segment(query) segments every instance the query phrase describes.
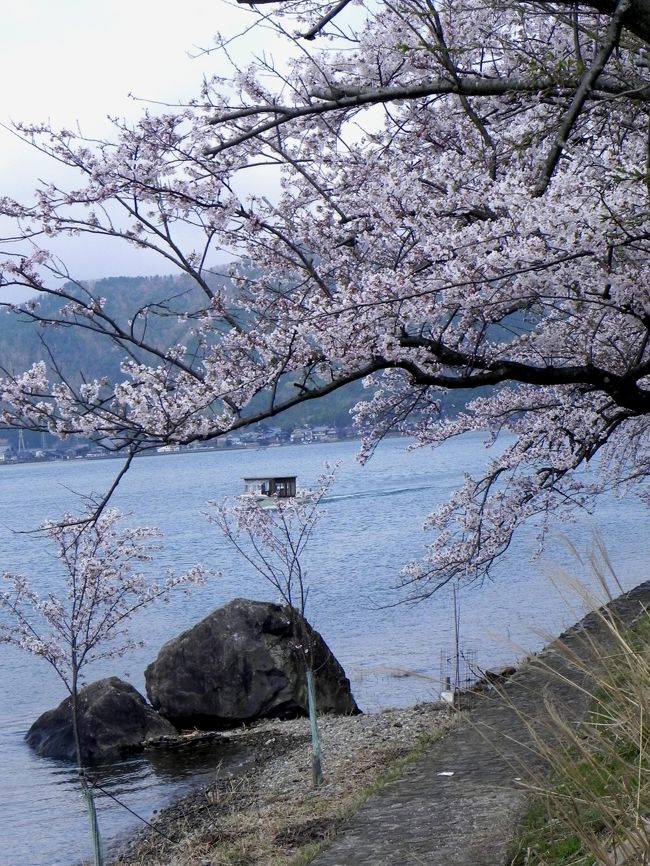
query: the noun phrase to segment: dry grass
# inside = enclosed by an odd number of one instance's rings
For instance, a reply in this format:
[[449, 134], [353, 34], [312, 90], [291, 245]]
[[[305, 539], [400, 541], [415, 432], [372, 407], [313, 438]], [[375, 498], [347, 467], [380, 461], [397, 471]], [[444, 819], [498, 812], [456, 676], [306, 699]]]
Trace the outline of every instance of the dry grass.
[[[607, 608], [598, 611], [601, 636], [597, 639], [586, 633], [586, 653], [574, 653], [565, 648], [565, 657], [588, 685], [589, 711], [579, 726], [569, 724], [555, 707], [549, 705], [547, 724], [541, 733], [531, 727], [537, 749], [550, 767], [550, 780], [539, 779], [532, 783], [538, 794], [524, 824], [511, 866], [644, 866], [650, 862], [650, 766], [648, 748], [650, 737], [650, 617], [647, 610], [631, 628], [624, 629]], [[616, 577], [601, 545], [591, 564], [604, 588]]]

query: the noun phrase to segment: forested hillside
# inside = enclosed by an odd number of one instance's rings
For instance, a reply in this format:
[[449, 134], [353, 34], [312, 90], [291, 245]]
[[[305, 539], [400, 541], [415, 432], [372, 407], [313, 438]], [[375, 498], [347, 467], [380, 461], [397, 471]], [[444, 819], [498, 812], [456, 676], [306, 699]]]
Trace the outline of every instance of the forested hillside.
[[[24, 370], [35, 361], [43, 360], [50, 366], [54, 359], [70, 380], [79, 381], [82, 369], [85, 380], [106, 377], [114, 382], [120, 375], [119, 365], [124, 356], [117, 347], [91, 330], [71, 326], [43, 327], [30, 314], [20, 316], [10, 315], [0, 317], [0, 364], [4, 370], [14, 373]], [[125, 329], [139, 331], [154, 329], [156, 344], [163, 351], [188, 337], [192, 325], [186, 314], [193, 309], [198, 309], [204, 300], [186, 278], [170, 277], [112, 277], [89, 283], [88, 288], [106, 298], [105, 311]], [[39, 305], [35, 312], [38, 317], [49, 318], [64, 304], [56, 296], [36, 296]], [[68, 286], [71, 293], [81, 296], [84, 290]]]
[[[23, 372], [36, 361], [42, 360], [51, 368], [55, 363], [67, 380], [76, 383], [106, 378], [112, 383], [124, 377], [119, 367], [126, 355], [113, 340], [104, 339], [90, 328], [79, 327], [78, 317], [75, 325], [43, 326], [36, 319], [51, 319], [64, 302], [55, 296], [37, 296], [38, 305], [33, 313], [0, 316], [0, 369], [11, 374]], [[205, 296], [188, 277], [180, 276], [112, 277], [88, 283], [87, 287], [95, 295], [105, 299], [104, 311], [124, 329], [146, 337], [163, 353], [179, 343], [188, 346], [188, 359], [198, 338], [192, 336], [197, 324], [191, 313], [205, 307]], [[313, 426], [326, 425], [347, 428], [352, 422], [350, 411], [354, 405], [372, 394], [359, 382], [355, 382], [316, 401], [309, 401], [293, 407], [274, 419], [273, 424], [284, 429], [305, 425]], [[465, 404], [468, 395], [463, 390], [446, 395], [444, 409], [449, 414], [456, 414]], [[232, 292], [226, 277], [214, 277], [214, 286], [226, 287], [226, 296]], [[79, 297], [84, 294], [84, 287], [67, 286], [67, 291]], [[157, 360], [144, 352], [138, 359], [151, 364]], [[8, 430], [4, 435], [13, 442], [18, 434]], [[249, 409], [255, 411], [262, 399], [256, 398]], [[282, 387], [287, 392], [294, 387], [288, 379]]]
[[[55, 327], [41, 325], [34, 317], [50, 319], [63, 303], [56, 296], [37, 296], [38, 306], [34, 314], [0, 316], [0, 368], [12, 374], [23, 371], [36, 361], [43, 360], [50, 368], [55, 363], [70, 382], [106, 378], [112, 382], [121, 378], [120, 365], [125, 356], [114, 342], [104, 339], [93, 330], [61, 324]], [[158, 276], [154, 277], [112, 277], [89, 283], [88, 288], [105, 300], [104, 311], [124, 329], [147, 335], [163, 353], [180, 342], [192, 348], [192, 333], [196, 326], [191, 313], [205, 307], [205, 297], [191, 280], [183, 276]], [[359, 382], [318, 402], [303, 404], [277, 418], [276, 425], [287, 428], [302, 424], [348, 426], [351, 422], [349, 409], [367, 393]], [[215, 278], [215, 285], [227, 285], [227, 278]], [[83, 288], [68, 289], [77, 296], [83, 294]], [[151, 363], [153, 359], [143, 353], [141, 360]]]

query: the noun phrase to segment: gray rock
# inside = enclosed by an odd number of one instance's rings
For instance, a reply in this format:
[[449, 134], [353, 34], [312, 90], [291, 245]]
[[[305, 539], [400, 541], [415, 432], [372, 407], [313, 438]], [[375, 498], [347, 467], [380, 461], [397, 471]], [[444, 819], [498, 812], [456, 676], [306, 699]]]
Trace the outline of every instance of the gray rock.
[[145, 671], [147, 694], [153, 706], [177, 726], [216, 730], [266, 717], [288, 718], [307, 714], [307, 702], [303, 645], [309, 647], [314, 672], [318, 712], [324, 713], [354, 714], [359, 712], [344, 671], [320, 635], [297, 613], [293, 619], [289, 608], [276, 604], [237, 599], [217, 609], [195, 626], [164, 645], [157, 658]]
[[[81, 689], [78, 696], [78, 716], [83, 762], [95, 762], [112, 758], [141, 749], [147, 740], [177, 734], [175, 728], [146, 703], [145, 698], [132, 686], [115, 677], [94, 681]], [[76, 754], [72, 723], [72, 698], [68, 697], [57, 707], [42, 714], [31, 727], [25, 737], [28, 744], [41, 756], [76, 761]]]

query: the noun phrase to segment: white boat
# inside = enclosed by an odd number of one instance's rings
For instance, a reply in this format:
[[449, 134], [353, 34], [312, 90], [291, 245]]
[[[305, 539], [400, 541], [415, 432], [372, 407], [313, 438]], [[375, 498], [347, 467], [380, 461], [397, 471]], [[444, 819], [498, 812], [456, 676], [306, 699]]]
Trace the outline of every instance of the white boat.
[[299, 502], [312, 502], [316, 495], [312, 490], [305, 488], [301, 489], [297, 488], [297, 476], [259, 476], [244, 478], [244, 491], [238, 498], [242, 501], [251, 502], [264, 509], [277, 508], [279, 501], [293, 499]]

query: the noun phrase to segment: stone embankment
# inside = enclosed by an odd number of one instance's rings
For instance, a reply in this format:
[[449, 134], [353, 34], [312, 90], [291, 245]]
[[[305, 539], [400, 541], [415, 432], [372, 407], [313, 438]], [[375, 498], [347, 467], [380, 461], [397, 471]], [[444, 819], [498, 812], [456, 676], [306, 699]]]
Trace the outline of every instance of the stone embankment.
[[[517, 829], [530, 800], [530, 785], [544, 776], [545, 768], [535, 746], [535, 737], [550, 737], [548, 703], [558, 707], [566, 721], [577, 725], [588, 709], [590, 677], [584, 672], [595, 669], [595, 657], [606, 650], [610, 640], [608, 627], [597, 613], [591, 613], [524, 665], [510, 678], [501, 693], [488, 696], [448, 736], [433, 745], [405, 773], [368, 800], [333, 844], [313, 861], [312, 866], [500, 866], [507, 866]], [[611, 602], [608, 608], [622, 627], [630, 626], [650, 605], [650, 581]]]

